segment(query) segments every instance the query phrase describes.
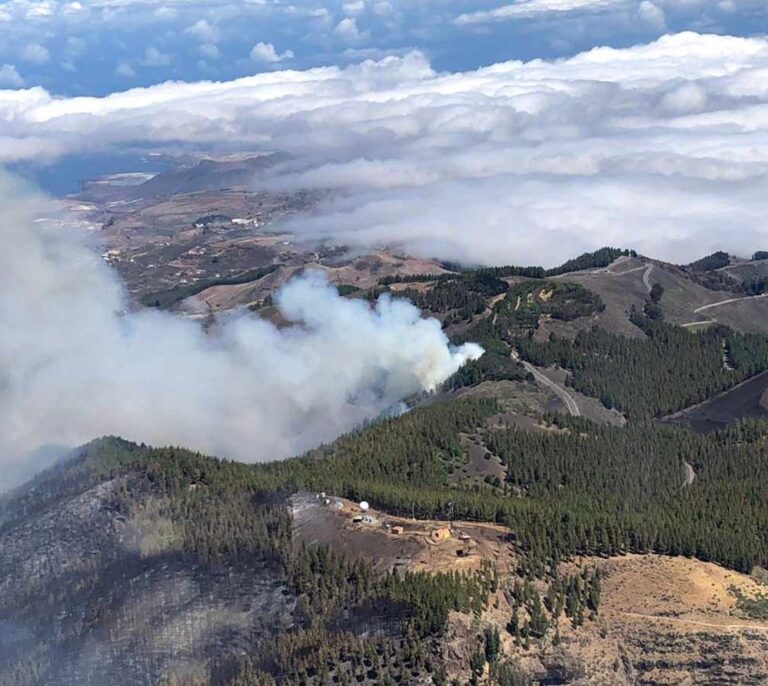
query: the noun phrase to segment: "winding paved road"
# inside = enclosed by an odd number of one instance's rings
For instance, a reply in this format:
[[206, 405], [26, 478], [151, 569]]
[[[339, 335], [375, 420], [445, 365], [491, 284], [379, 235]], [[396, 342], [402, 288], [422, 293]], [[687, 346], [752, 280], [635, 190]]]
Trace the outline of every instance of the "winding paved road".
[[536, 381], [546, 386], [556, 394], [564, 403], [571, 416], [577, 417], [581, 416], [580, 410], [575, 400], [567, 390], [538, 371], [534, 366], [527, 362], [519, 360], [526, 370], [530, 372], [534, 377]]

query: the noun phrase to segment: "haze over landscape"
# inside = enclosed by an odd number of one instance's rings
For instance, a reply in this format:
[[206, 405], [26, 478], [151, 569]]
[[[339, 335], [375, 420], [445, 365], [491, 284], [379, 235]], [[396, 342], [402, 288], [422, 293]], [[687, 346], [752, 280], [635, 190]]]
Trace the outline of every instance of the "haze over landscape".
[[509, 61], [467, 72], [438, 73], [422, 51], [344, 66], [274, 71], [231, 81], [160, 84], [99, 97], [59, 97], [39, 88], [4, 91], [0, 97], [0, 121], [6, 122], [0, 159], [6, 163], [49, 164], [58, 157], [99, 151], [118, 145], [163, 151], [163, 146], [200, 146], [219, 151], [278, 151], [291, 156], [260, 181], [260, 187], [283, 190], [318, 189], [333, 191], [310, 216], [294, 217], [288, 228], [313, 236], [368, 246], [396, 244], [422, 256], [479, 263], [558, 264], [575, 254], [609, 244], [628, 245], [659, 258], [683, 262], [720, 248], [749, 256], [764, 240], [765, 127], [762, 121], [766, 98], [761, 75], [768, 64], [766, 39], [681, 33], [625, 49], [598, 48], [558, 61]]
[[198, 0], [7, 0], [0, 3], [0, 680], [1, 686], [441, 686], [765, 684], [768, 674], [768, 7], [759, 0], [342, 0], [202, 2]]

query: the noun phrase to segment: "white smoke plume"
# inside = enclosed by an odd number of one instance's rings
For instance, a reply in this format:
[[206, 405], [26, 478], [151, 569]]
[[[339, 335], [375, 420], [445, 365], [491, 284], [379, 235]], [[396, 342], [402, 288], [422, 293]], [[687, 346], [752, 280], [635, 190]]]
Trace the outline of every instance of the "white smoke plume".
[[406, 301], [381, 298], [375, 306], [343, 298], [316, 272], [290, 282], [275, 296], [278, 309], [294, 325], [281, 329], [248, 313], [235, 314], [207, 334], [198, 323], [158, 311], [126, 312], [125, 295], [114, 274], [86, 244], [67, 230], [47, 229], [31, 220], [35, 204], [15, 182], [0, 174], [0, 464], [14, 462], [27, 453], [48, 444], [72, 446], [108, 433], [153, 444], [177, 444], [246, 461], [285, 457], [334, 437], [377, 415], [410, 393], [433, 389], [467, 361], [483, 354], [478, 345], [451, 347], [437, 320], [421, 318], [418, 309]]

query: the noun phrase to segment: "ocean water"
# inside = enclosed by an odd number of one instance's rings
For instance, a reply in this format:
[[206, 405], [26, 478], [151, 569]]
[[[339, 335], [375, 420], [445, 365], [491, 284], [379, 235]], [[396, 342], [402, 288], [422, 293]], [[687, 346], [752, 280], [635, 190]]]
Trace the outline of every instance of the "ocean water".
[[84, 181], [91, 180], [114, 174], [125, 173], [158, 173], [168, 168], [168, 159], [165, 155], [131, 151], [110, 151], [105, 152], [68, 155], [48, 164], [21, 162], [8, 166], [9, 170], [27, 179], [52, 196], [61, 197], [80, 192]]

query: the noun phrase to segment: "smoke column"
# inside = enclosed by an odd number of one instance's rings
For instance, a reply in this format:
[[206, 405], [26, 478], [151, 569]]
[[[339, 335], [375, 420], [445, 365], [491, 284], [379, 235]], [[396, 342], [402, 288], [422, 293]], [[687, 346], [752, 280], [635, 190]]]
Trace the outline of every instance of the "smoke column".
[[436, 319], [422, 319], [418, 310], [406, 301], [381, 298], [375, 306], [343, 298], [317, 272], [291, 281], [276, 294], [276, 305], [293, 326], [281, 329], [246, 312], [233, 314], [207, 335], [198, 323], [152, 309], [126, 313], [126, 295], [115, 275], [75, 231], [46, 228], [31, 219], [40, 201], [7, 176], [0, 174], [0, 464], [14, 462], [45, 445], [73, 446], [108, 433], [156, 445], [176, 444], [245, 461], [287, 457], [336, 436], [375, 416], [408, 394], [435, 388], [468, 360], [479, 357], [483, 350], [474, 343], [452, 348]]

